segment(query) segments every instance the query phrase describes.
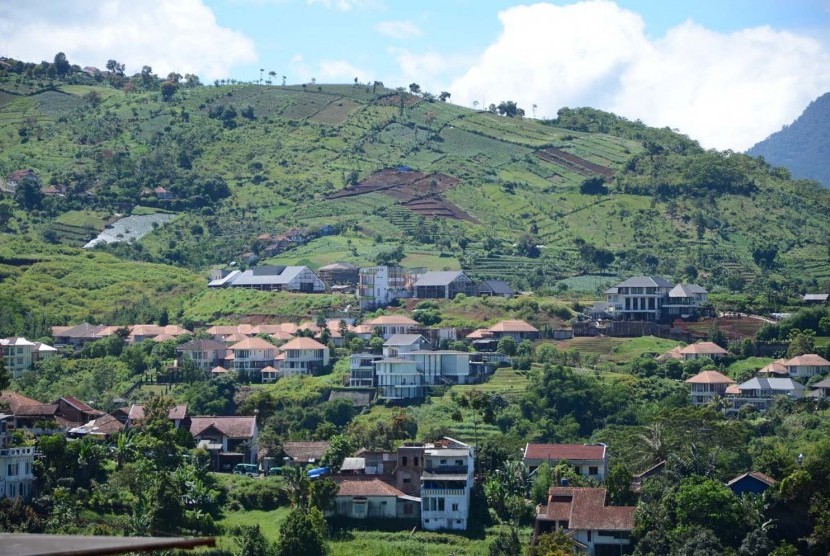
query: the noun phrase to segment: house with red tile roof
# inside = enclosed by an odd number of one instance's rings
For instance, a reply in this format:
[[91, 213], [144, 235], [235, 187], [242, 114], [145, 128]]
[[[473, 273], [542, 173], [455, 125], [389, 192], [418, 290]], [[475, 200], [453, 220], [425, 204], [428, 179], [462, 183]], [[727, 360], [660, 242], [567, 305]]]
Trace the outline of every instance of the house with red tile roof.
[[277, 347], [262, 338], [256, 337], [246, 338], [230, 346], [229, 349], [233, 356], [231, 366], [239, 375], [246, 375], [250, 378], [256, 380], [260, 379], [262, 369], [269, 366], [274, 366], [275, 360], [277, 353]]
[[682, 356], [684, 361], [701, 358], [710, 358], [715, 360], [728, 355], [727, 351], [713, 342], [700, 342], [683, 347], [677, 352]]
[[790, 359], [783, 363], [787, 370], [789, 376], [797, 378], [808, 378], [817, 375], [825, 375], [830, 374], [830, 362], [816, 354], [805, 354]]
[[784, 358], [776, 360], [761, 368], [758, 372], [759, 375], [768, 376], [787, 377], [789, 374], [785, 364], [787, 360]]
[[504, 320], [486, 329], [490, 334], [490, 336], [498, 340], [504, 337], [509, 336], [518, 342], [526, 339], [531, 340], [535, 340], [540, 337], [540, 333], [538, 329], [523, 320]]
[[197, 447], [210, 452], [214, 470], [221, 471], [230, 471], [236, 463], [256, 463], [258, 447], [258, 429], [255, 416], [192, 416], [190, 420], [190, 431], [197, 442]]
[[417, 322], [410, 318], [403, 315], [384, 315], [368, 320], [363, 323], [371, 328], [371, 330], [380, 329], [384, 340], [388, 340], [392, 336], [396, 334], [410, 334], [413, 328], [419, 326]]
[[304, 337], [298, 337], [284, 344], [279, 348], [280, 354], [283, 358], [277, 360], [281, 376], [310, 375], [320, 373], [329, 363], [329, 348], [312, 338]]
[[565, 462], [573, 467], [576, 472], [588, 478], [592, 478], [603, 481], [608, 471], [608, 457], [607, 446], [603, 444], [590, 445], [568, 444], [544, 444], [528, 443], [524, 451], [523, 462], [528, 469], [532, 471], [539, 467], [544, 461], [553, 467], [561, 462]]
[[726, 395], [726, 391], [728, 387], [735, 384], [734, 380], [722, 374], [715, 370], [705, 370], [690, 378], [685, 381], [690, 387], [692, 404], [698, 406], [706, 405], [716, 396], [722, 397]]
[[[189, 427], [188, 405], [184, 404], [179, 404], [170, 408], [168, 412], [168, 417], [173, 423], [175, 428], [179, 428], [180, 426]], [[127, 426], [137, 426], [145, 419], [144, 405], [134, 404], [128, 408], [126, 423]]]
[[376, 478], [369, 480], [346, 480], [340, 483], [332, 513], [337, 515], [355, 519], [407, 519], [416, 520], [420, 519], [420, 498], [407, 495], [396, 488]]
[[630, 535], [634, 528], [634, 515], [637, 507], [629, 506], [609, 506], [605, 505], [606, 495], [606, 488], [577, 488], [564, 486], [550, 488], [547, 503], [537, 506], [534, 534], [534, 541], [543, 534], [555, 531], [562, 531], [573, 541], [575, 551], [592, 555], [624, 553], [630, 542]]

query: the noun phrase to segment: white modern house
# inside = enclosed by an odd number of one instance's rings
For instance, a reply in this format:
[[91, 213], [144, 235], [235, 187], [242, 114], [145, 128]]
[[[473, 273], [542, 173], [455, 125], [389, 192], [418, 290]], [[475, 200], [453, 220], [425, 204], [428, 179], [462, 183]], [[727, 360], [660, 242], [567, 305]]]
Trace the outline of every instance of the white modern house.
[[687, 318], [697, 314], [700, 308], [707, 300], [707, 293], [704, 288], [693, 284], [683, 284], [673, 285], [662, 277], [640, 276], [630, 278], [605, 291], [608, 312], [618, 319], [637, 321], [662, 321], [677, 318]]
[[395, 334], [383, 343], [383, 354], [387, 357], [398, 357], [411, 352], [425, 349], [429, 347], [429, 341], [419, 334]]
[[349, 387], [364, 388], [376, 386], [375, 371], [375, 362], [384, 358], [381, 354], [357, 353], [350, 356], [350, 378]]
[[469, 352], [449, 350], [430, 351], [426, 350], [420, 350], [407, 353], [402, 357], [415, 362], [417, 370], [422, 373], [426, 384], [431, 385], [437, 385], [449, 382], [456, 384], [466, 384], [471, 381], [470, 358]]
[[0, 413], [0, 498], [6, 497], [10, 498], [21, 497], [28, 500], [33, 494], [34, 478], [33, 472], [34, 454], [35, 447], [31, 446], [10, 447], [9, 442], [9, 425], [13, 423], [13, 416]]
[[421, 508], [421, 523], [424, 530], [466, 530], [469, 515], [470, 497], [474, 476], [474, 449], [468, 445], [456, 440], [445, 437], [441, 442], [425, 446], [423, 466], [420, 482]]
[[177, 353], [182, 357], [187, 357], [193, 361], [199, 369], [209, 371], [221, 362], [224, 358], [227, 347], [223, 342], [210, 339], [199, 339], [190, 341], [179, 345], [176, 349]]
[[305, 337], [298, 337], [280, 346], [280, 355], [277, 362], [282, 376], [307, 375], [318, 373], [329, 364], [329, 348], [323, 344], [311, 338]]
[[423, 373], [419, 372], [414, 361], [408, 359], [394, 358], [384, 358], [374, 362], [376, 381], [379, 398], [391, 400], [416, 399], [425, 397], [425, 386]]
[[446, 350], [438, 351], [416, 350], [402, 353], [396, 355], [354, 354], [350, 357], [350, 387], [377, 387], [379, 398], [394, 400], [417, 399], [426, 396], [427, 387], [446, 383], [461, 384], [471, 383], [472, 378], [469, 352]]
[[[752, 405], [759, 411], [765, 411], [771, 407], [777, 398], [798, 399], [803, 397], [805, 388], [802, 384], [790, 378], [774, 378], [756, 377], [731, 388], [729, 392], [733, 409], [738, 410], [745, 405]], [[731, 394], [737, 391], [737, 395]]]

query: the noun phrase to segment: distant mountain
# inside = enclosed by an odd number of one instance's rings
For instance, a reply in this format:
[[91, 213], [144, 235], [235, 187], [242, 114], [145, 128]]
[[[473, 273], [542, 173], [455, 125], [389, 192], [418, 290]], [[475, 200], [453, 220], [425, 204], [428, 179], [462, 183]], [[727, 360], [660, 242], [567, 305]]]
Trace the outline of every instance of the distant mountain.
[[789, 169], [794, 178], [814, 179], [830, 189], [830, 93], [826, 93], [811, 103], [801, 115], [792, 124], [773, 134], [747, 151], [752, 156], [763, 156], [769, 163]]

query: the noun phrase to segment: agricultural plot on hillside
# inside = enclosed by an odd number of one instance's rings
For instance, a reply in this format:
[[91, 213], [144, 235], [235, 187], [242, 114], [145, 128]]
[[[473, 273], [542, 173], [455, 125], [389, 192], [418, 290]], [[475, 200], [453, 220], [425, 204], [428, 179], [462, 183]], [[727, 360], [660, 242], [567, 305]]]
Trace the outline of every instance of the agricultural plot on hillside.
[[572, 172], [585, 176], [599, 175], [606, 178], [613, 177], [614, 171], [609, 168], [594, 163], [577, 156], [556, 148], [548, 147], [548, 148], [534, 152], [534, 154], [542, 159], [562, 167]]
[[48, 116], [56, 118], [69, 115], [79, 108], [83, 107], [86, 103], [76, 96], [66, 93], [55, 91], [47, 91], [33, 96], [37, 104], [37, 108], [40, 113]]
[[520, 144], [533, 148], [538, 148], [549, 146], [554, 142], [561, 139], [562, 131], [530, 120], [509, 118], [484, 112], [469, 114], [453, 123], [458, 128], [507, 142]]
[[362, 106], [353, 100], [345, 98], [341, 98], [331, 102], [315, 114], [308, 118], [312, 121], [332, 125], [340, 125], [344, 123], [352, 113]]
[[21, 97], [17, 96], [19, 95], [14, 95], [0, 90], [0, 109], [11, 102]]
[[531, 149], [479, 135], [453, 127], [447, 127], [441, 131], [440, 136], [443, 140], [439, 145], [440, 150], [453, 156], [466, 158], [480, 163], [495, 166], [500, 166], [532, 152]]

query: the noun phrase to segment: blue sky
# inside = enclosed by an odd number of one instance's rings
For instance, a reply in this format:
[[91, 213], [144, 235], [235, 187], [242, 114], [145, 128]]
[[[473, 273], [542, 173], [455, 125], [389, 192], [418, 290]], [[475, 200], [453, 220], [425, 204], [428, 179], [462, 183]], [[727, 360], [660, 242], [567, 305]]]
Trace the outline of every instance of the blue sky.
[[288, 83], [381, 80], [388, 86], [405, 86], [414, 81], [430, 92], [450, 91], [452, 103], [479, 107], [509, 99], [541, 117], [553, 117], [561, 106], [594, 106], [654, 125], [676, 128], [712, 148], [743, 150], [794, 120], [812, 99], [830, 90], [830, 0], [592, 0], [537, 3], [494, 0], [422, 0], [418, 2], [379, 0], [30, 0], [26, 2], [0, 2], [0, 54], [30, 60], [51, 59], [57, 51], [65, 51], [71, 62], [102, 67], [110, 57], [125, 63], [130, 73], [149, 63], [162, 76], [170, 71], [198, 73], [205, 82], [227, 77], [245, 81], [257, 80], [260, 68], [287, 76]]

